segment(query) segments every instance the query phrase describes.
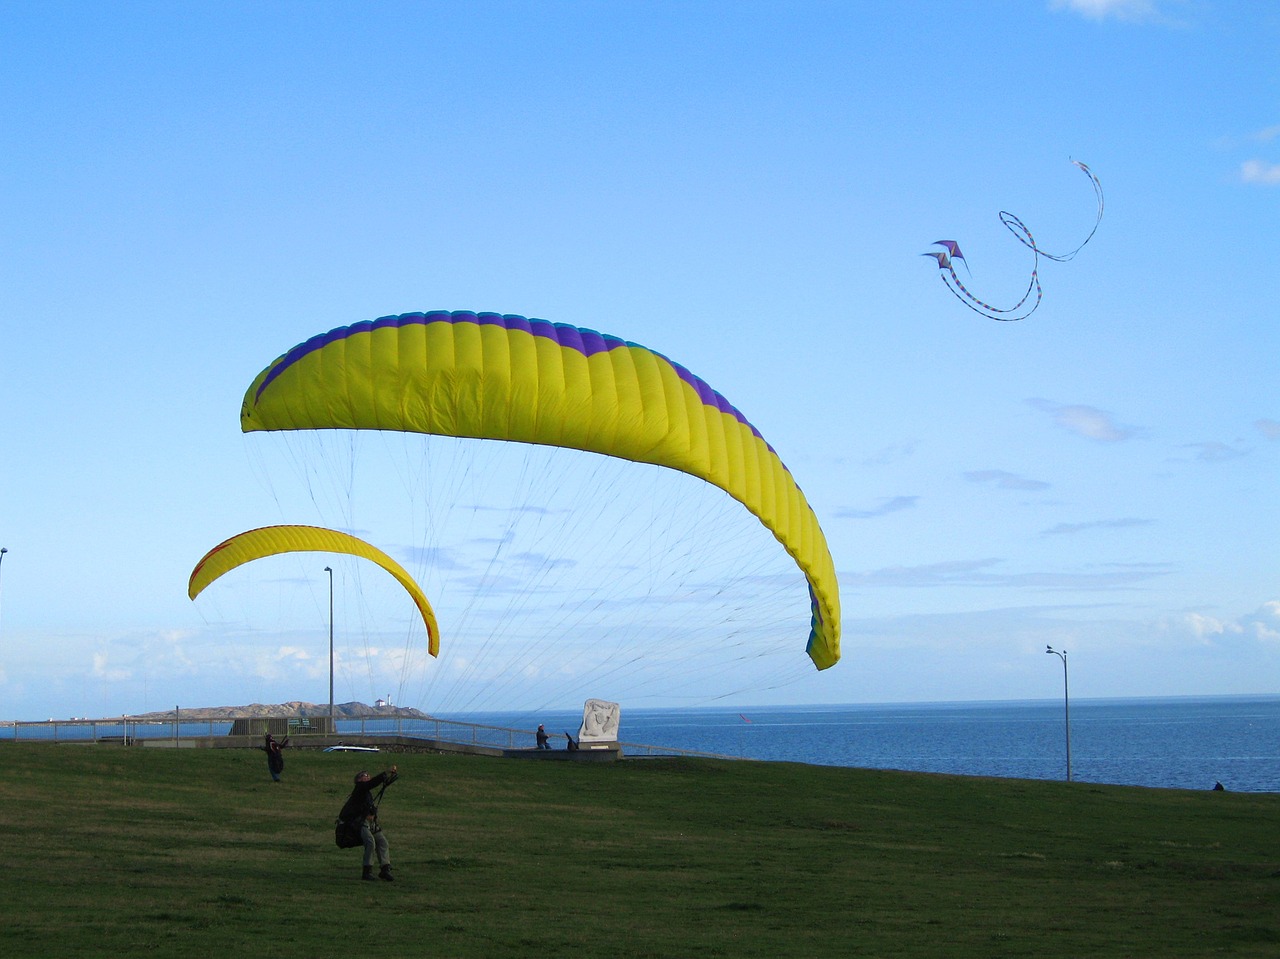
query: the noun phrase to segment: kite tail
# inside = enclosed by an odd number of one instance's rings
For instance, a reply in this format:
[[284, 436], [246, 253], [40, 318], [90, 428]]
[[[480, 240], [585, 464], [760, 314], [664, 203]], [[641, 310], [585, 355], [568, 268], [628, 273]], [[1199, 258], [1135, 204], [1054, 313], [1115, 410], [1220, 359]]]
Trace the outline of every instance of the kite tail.
[[1037, 255], [1056, 262], [1066, 262], [1072, 260], [1091, 240], [1099, 226], [1104, 214], [1104, 196], [1099, 179], [1084, 162], [1071, 160], [1090, 180], [1094, 190], [1097, 206], [1095, 221], [1089, 233], [1077, 247], [1065, 254], [1051, 254], [1038, 247], [1029, 231], [1016, 216], [1001, 210], [1000, 217], [1001, 221], [1023, 245], [1027, 246]]
[[[953, 267], [948, 266], [951, 282], [948, 282], [947, 273], [941, 274], [944, 284], [958, 299], [972, 310], [990, 319], [1009, 322], [1024, 319], [1034, 313], [1040, 304], [1042, 297], [1042, 292], [1037, 269], [1033, 269], [1028, 288], [1021, 299], [1012, 307], [1005, 309], [998, 308], [979, 299], [967, 290], [956, 274]], [[1005, 315], [1018, 312], [1035, 291], [1035, 300], [1031, 307], [1018, 316]]]
[[[1085, 163], [1072, 159], [1071, 162], [1089, 178], [1094, 190], [1097, 206], [1096, 216], [1092, 229], [1076, 248], [1065, 254], [1050, 254], [1040, 248], [1026, 225], [1015, 215], [1007, 211], [1000, 211], [999, 216], [1001, 222], [1020, 243], [1033, 252], [1033, 266], [1027, 291], [1014, 307], [1006, 309], [998, 308], [979, 299], [966, 288], [957, 275], [952, 261], [960, 257], [958, 245], [953, 241], [937, 241], [934, 245], [947, 246], [951, 256], [944, 253], [925, 254], [938, 257], [938, 265], [946, 271], [942, 276], [942, 280], [952, 294], [972, 310], [987, 318], [1000, 321], [1022, 320], [1037, 310], [1042, 298], [1042, 290], [1038, 277], [1039, 257], [1059, 262], [1070, 261], [1094, 236], [1104, 214], [1104, 198], [1101, 183]], [[1016, 316], [1010, 315], [1022, 311], [1034, 291], [1035, 299], [1030, 307]]]

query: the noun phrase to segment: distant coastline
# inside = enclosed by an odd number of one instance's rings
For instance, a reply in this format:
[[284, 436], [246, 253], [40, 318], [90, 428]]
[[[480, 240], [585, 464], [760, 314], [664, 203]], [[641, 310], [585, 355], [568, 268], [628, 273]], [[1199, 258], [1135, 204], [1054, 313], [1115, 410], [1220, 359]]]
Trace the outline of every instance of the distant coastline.
[[[820, 712], [840, 711], [875, 712], [880, 710], [939, 712], [973, 709], [1062, 706], [1062, 697], [1030, 699], [832, 703], [669, 706], [627, 708], [624, 701], [624, 712], [630, 719], [643, 714], [672, 716], [752, 713], [761, 711]], [[211, 721], [258, 717], [321, 717], [329, 715], [329, 703], [294, 701], [276, 704], [255, 703], [235, 706], [182, 707], [138, 713], [92, 716], [49, 717], [42, 720], [0, 719], [0, 728], [23, 722], [108, 722], [123, 719], [143, 721], [173, 721], [176, 712], [185, 721]], [[333, 705], [335, 716], [342, 719], [380, 718], [433, 719], [518, 725], [539, 721], [549, 713], [561, 714], [575, 724], [581, 715], [579, 707], [526, 710], [486, 710], [428, 713], [417, 708], [352, 701]], [[1071, 706], [1142, 705], [1249, 702], [1266, 703], [1280, 701], [1280, 692], [1149, 695], [1114, 697], [1072, 696]]]
[[[199, 721], [270, 717], [321, 717], [330, 715], [329, 703], [317, 704], [300, 700], [279, 704], [252, 704], [236, 706], [201, 707], [182, 707], [139, 714], [128, 714], [129, 720], [158, 721], [172, 720], [177, 715], [184, 720]], [[349, 702], [332, 706], [335, 716], [347, 719], [373, 717], [426, 719], [431, 717], [416, 708], [390, 705], [370, 705], [359, 702]]]

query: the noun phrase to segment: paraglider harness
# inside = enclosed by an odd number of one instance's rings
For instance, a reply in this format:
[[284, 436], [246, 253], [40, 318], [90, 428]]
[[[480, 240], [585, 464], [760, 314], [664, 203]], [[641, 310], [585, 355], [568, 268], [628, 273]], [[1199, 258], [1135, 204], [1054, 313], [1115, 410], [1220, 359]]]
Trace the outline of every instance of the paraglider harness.
[[[339, 815], [335, 822], [335, 843], [340, 848], [351, 848], [363, 845], [362, 824], [366, 817], [364, 813], [344, 822]], [[375, 823], [374, 831], [378, 830], [376, 823], [377, 811], [386, 788], [395, 780], [393, 778], [383, 782], [372, 801]]]

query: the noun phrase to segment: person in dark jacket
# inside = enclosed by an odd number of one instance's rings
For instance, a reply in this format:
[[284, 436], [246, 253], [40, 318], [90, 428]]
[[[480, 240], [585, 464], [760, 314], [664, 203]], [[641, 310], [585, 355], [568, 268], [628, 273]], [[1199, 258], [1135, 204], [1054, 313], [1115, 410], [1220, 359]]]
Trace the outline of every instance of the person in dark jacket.
[[266, 733], [262, 748], [266, 753], [268, 768], [273, 781], [279, 782], [284, 768], [283, 748], [288, 746], [289, 741], [287, 737], [283, 742], [277, 742], [270, 733]]
[[536, 741], [537, 749], [542, 750], [550, 750], [549, 739], [543, 724], [539, 724], [536, 731]]
[[377, 800], [373, 794], [375, 788], [388, 786], [398, 778], [397, 766], [393, 765], [387, 771], [371, 777], [367, 770], [356, 774], [354, 787], [339, 814], [340, 823], [358, 824], [359, 831], [363, 844], [363, 856], [362, 879], [374, 880], [373, 865], [375, 854], [380, 867], [378, 878], [388, 881], [393, 881], [387, 840], [379, 824]]

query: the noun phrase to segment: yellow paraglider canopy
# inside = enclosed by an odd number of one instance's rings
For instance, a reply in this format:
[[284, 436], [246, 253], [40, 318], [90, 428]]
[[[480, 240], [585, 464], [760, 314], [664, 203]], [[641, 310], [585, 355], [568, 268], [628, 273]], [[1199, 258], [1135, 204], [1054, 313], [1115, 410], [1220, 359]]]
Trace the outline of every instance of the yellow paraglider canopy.
[[807, 578], [812, 616], [807, 652], [818, 669], [830, 668], [840, 657], [840, 599], [835, 569], [827, 542], [812, 507], [775, 451], [735, 407], [689, 370], [642, 346], [586, 329], [513, 315], [440, 311], [390, 316], [329, 331], [296, 346], [260, 372], [246, 393], [241, 414], [242, 430], [392, 430], [573, 448], [682, 471], [719, 487], [750, 510], [786, 549]]
[[196, 565], [190, 577], [188, 595], [193, 600], [209, 585], [224, 574], [248, 562], [269, 556], [290, 552], [323, 552], [342, 553], [371, 560], [389, 573], [404, 587], [418, 608], [427, 631], [429, 654], [438, 657], [439, 643], [438, 625], [433, 609], [419, 586], [401, 565], [385, 553], [364, 541], [343, 532], [319, 527], [296, 525], [279, 525], [250, 530], [232, 537], [210, 550]]

